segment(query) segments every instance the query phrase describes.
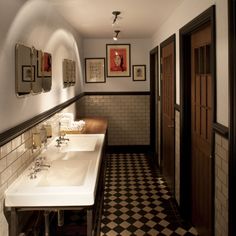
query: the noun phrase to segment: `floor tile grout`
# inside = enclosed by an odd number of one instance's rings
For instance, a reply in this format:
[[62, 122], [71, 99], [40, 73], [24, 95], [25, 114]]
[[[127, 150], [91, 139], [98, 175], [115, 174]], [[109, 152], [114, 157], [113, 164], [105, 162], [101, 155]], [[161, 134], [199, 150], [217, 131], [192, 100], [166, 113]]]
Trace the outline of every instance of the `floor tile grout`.
[[167, 186], [165, 179], [156, 171], [152, 169], [147, 155], [143, 153], [125, 153], [115, 154], [116, 153], [107, 155], [107, 167], [105, 183], [104, 204], [104, 212], [102, 217], [101, 236], [124, 235], [154, 235], [198, 235], [195, 229], [181, 219], [176, 206]]

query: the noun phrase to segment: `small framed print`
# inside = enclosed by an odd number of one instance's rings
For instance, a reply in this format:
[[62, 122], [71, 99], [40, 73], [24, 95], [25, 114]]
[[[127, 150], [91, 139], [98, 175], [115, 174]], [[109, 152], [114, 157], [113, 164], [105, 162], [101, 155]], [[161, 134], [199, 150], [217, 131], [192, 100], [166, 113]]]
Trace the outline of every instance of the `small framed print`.
[[107, 44], [106, 47], [107, 68], [107, 77], [130, 77], [130, 64], [131, 62], [130, 57], [131, 59], [130, 50], [130, 44]]
[[52, 58], [51, 54], [46, 52], [38, 51], [37, 54], [38, 57], [37, 74], [38, 77], [51, 77], [52, 75]]
[[85, 58], [85, 82], [88, 83], [104, 83], [106, 82], [105, 77], [105, 58]]
[[68, 59], [64, 59], [63, 62], [63, 82], [65, 87], [75, 85], [76, 79], [76, 65], [75, 61]]
[[133, 65], [133, 81], [145, 81], [146, 79], [146, 65]]
[[22, 81], [25, 82], [34, 82], [35, 80], [35, 67], [33, 64], [32, 66], [28, 65], [22, 65]]

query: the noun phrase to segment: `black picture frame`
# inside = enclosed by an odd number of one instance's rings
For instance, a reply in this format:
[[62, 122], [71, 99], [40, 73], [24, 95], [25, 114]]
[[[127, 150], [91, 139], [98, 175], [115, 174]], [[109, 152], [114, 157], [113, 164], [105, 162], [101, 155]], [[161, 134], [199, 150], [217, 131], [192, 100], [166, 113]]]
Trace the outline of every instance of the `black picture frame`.
[[22, 65], [22, 81], [25, 82], [35, 82], [35, 66], [33, 65]]
[[104, 83], [106, 82], [105, 71], [105, 58], [85, 58], [85, 83]]
[[132, 68], [132, 75], [133, 81], [146, 81], [146, 65], [133, 65]]
[[106, 53], [107, 67], [106, 65], [107, 71], [107, 77], [130, 77], [131, 75], [131, 48], [130, 44], [106, 44]]

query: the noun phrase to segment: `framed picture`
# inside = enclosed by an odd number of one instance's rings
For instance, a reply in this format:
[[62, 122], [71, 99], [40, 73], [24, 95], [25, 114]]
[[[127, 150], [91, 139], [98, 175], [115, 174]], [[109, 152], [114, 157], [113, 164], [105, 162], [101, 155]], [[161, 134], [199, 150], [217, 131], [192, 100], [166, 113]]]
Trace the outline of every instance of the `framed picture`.
[[88, 83], [105, 83], [105, 58], [85, 58], [85, 82]]
[[146, 65], [133, 65], [133, 81], [145, 81], [146, 79]]
[[46, 52], [38, 51], [37, 54], [38, 57], [37, 74], [38, 77], [51, 77], [52, 75], [52, 58], [51, 54]]
[[35, 80], [35, 66], [31, 65], [33, 66], [27, 65], [22, 65], [22, 81], [25, 82], [34, 82]]
[[106, 47], [107, 68], [107, 77], [130, 77], [130, 66], [131, 62], [130, 57], [131, 59], [130, 50], [130, 44], [107, 44]]
[[64, 59], [63, 62], [63, 82], [65, 87], [70, 86], [71, 86], [75, 85], [76, 79], [76, 65], [75, 61], [68, 59]]

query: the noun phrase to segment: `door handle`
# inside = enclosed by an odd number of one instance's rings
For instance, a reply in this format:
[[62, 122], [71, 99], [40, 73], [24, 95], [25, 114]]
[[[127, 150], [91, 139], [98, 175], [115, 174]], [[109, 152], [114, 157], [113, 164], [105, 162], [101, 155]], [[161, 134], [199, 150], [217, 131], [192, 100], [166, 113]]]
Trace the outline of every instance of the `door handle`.
[[166, 127], [170, 128], [174, 128], [176, 126], [172, 125], [169, 125]]

